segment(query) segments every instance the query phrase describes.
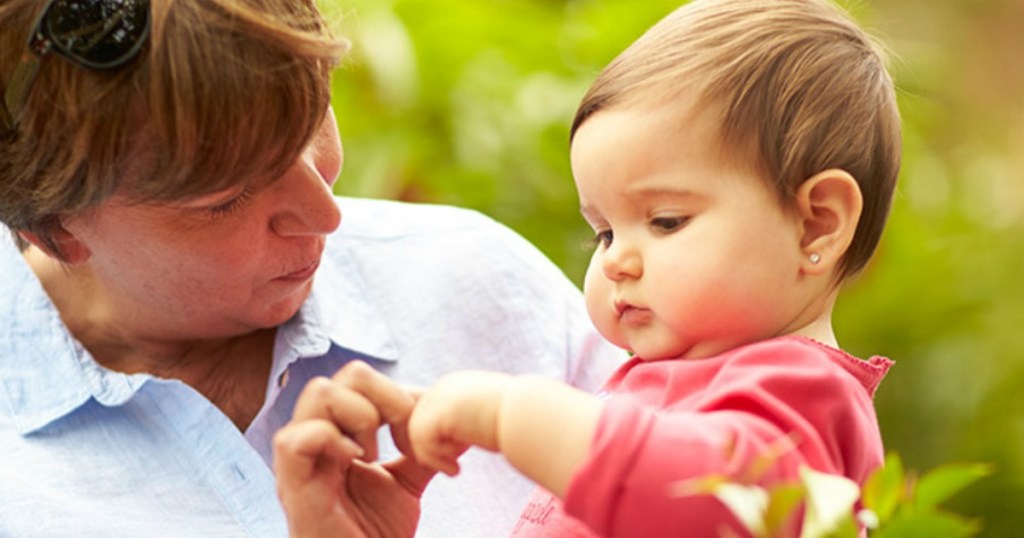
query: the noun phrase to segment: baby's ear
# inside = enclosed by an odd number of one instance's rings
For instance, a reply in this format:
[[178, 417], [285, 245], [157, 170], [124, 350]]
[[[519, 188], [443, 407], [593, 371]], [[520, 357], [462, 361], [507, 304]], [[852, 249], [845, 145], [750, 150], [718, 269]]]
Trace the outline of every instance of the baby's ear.
[[91, 257], [91, 251], [73, 234], [58, 223], [53, 228], [52, 234], [53, 242], [43, 241], [37, 234], [26, 231], [18, 231], [19, 236], [49, 256], [66, 264], [73, 265], [85, 262]]
[[805, 180], [797, 190], [795, 199], [799, 218], [802, 225], [801, 244], [804, 260], [801, 266], [805, 273], [818, 275], [827, 274], [837, 266], [853, 240], [862, 210], [863, 200], [859, 186], [853, 176], [841, 169], [827, 169]]

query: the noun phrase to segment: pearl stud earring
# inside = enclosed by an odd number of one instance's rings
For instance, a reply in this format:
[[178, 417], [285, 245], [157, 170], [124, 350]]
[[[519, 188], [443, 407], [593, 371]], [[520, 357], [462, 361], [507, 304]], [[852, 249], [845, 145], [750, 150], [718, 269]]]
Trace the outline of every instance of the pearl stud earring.
[[821, 258], [821, 256], [817, 253], [811, 253], [809, 256], [809, 260], [812, 264], [816, 264], [820, 262]]

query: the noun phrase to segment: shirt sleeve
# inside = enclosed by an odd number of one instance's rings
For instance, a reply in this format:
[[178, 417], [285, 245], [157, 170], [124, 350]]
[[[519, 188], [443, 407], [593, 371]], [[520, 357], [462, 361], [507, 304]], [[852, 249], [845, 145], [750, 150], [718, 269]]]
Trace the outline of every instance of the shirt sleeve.
[[[724, 525], [745, 536], [735, 519], [722, 504], [710, 496], [686, 494], [687, 480], [721, 474], [737, 481], [765, 484], [796, 479], [802, 463], [823, 472], [842, 474], [861, 481], [868, 461], [880, 460], [880, 439], [869, 397], [858, 381], [824, 357], [806, 353], [780, 365], [769, 357], [757, 355], [732, 360], [695, 399], [685, 399], [686, 404], [658, 408], [643, 404], [629, 394], [616, 395], [606, 402], [589, 457], [574, 476], [564, 501], [567, 513], [584, 521], [599, 534], [611, 536], [720, 536]], [[771, 463], [761, 473], [754, 473], [761, 460]], [[674, 386], [669, 382], [665, 397], [672, 399]], [[681, 380], [682, 392], [689, 394], [695, 392]]]

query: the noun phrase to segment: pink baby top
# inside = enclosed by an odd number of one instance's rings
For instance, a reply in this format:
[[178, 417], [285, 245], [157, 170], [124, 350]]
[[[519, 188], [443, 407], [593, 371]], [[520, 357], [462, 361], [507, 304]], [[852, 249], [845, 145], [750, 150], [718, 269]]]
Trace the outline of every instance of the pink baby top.
[[861, 484], [884, 461], [884, 451], [871, 397], [893, 361], [877, 356], [866, 361], [804, 337], [788, 336], [746, 345], [707, 359], [646, 361], [634, 357], [615, 372], [606, 384], [607, 397], [590, 453], [571, 479], [564, 504], [545, 490], [537, 489], [513, 530], [512, 536], [573, 538], [599, 536], [632, 537], [719, 536], [726, 527], [741, 536], [746, 534], [722, 503], [707, 495], [686, 495], [680, 485], [689, 479], [716, 474], [742, 479], [750, 475], [758, 458], [793, 441], [756, 480], [760, 485], [797, 479], [800, 466], [847, 477]]

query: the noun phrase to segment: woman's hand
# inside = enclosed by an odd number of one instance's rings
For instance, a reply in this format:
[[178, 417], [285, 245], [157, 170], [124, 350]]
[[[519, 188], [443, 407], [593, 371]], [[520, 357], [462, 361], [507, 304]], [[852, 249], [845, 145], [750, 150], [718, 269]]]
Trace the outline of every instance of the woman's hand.
[[[419, 498], [435, 472], [411, 460], [406, 425], [414, 405], [414, 397], [391, 380], [362, 362], [351, 362], [330, 379], [318, 378], [308, 384], [298, 399], [292, 420], [274, 436], [274, 468], [278, 483], [278, 493], [287, 516], [290, 536], [294, 538], [401, 538], [413, 536], [419, 519]], [[395, 442], [404, 455], [396, 460], [382, 464], [377, 462], [376, 432], [382, 424], [390, 425]]]

